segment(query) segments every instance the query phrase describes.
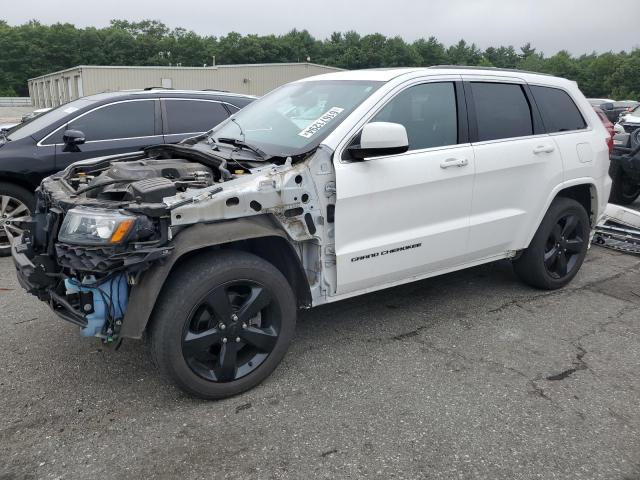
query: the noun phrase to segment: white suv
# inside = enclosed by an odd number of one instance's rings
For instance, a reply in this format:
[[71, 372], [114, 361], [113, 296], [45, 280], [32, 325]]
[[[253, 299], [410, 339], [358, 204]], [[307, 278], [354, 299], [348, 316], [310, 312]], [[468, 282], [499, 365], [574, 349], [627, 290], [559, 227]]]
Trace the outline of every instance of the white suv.
[[152, 146], [144, 152], [79, 162], [42, 182], [31, 228], [13, 240], [13, 254], [22, 285], [50, 305], [59, 316], [80, 326], [84, 336], [98, 336], [108, 343], [149, 333], [154, 356], [162, 372], [186, 391], [207, 398], [220, 398], [244, 391], [266, 378], [282, 359], [293, 333], [297, 307], [310, 307], [501, 259], [511, 258], [517, 275], [535, 288], [554, 289], [566, 285], [577, 273], [587, 252], [591, 232], [604, 210], [610, 191], [608, 132], [574, 82], [549, 76], [516, 71], [440, 67], [339, 72], [290, 83], [261, 98], [209, 132], [180, 145]]

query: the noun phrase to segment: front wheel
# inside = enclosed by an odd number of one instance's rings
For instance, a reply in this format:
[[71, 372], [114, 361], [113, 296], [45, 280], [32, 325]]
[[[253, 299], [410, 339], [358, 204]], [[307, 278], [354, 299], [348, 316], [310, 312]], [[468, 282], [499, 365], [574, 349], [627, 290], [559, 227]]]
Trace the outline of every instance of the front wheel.
[[560, 288], [566, 285], [575, 277], [583, 262], [587, 252], [590, 232], [589, 218], [583, 206], [574, 199], [559, 197], [553, 201], [531, 242], [529, 246], [519, 258], [513, 262], [514, 269], [519, 278], [528, 284], [537, 288], [551, 290]]
[[21, 187], [10, 183], [0, 182], [0, 257], [10, 256], [11, 252], [10, 238], [20, 235], [22, 232], [21, 228], [13, 223], [26, 220], [34, 209], [35, 201], [33, 194]]
[[187, 393], [206, 399], [219, 399], [237, 394], [256, 386], [273, 372], [285, 354], [294, 331], [297, 311], [295, 297], [287, 280], [277, 268], [259, 257], [243, 252], [221, 250], [205, 258], [201, 257], [189, 261], [173, 274], [156, 307], [151, 329], [151, 345], [153, 357], [161, 372]]

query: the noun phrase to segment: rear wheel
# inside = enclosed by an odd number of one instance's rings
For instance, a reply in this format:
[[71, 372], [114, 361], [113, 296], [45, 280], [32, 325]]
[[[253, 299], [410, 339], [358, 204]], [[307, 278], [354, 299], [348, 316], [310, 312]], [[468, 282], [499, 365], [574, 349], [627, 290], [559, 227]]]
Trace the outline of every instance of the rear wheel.
[[219, 399], [240, 393], [257, 385], [273, 372], [285, 354], [294, 331], [296, 315], [296, 301], [288, 281], [273, 265], [258, 257], [244, 252], [220, 251], [206, 258], [198, 257], [198, 261], [190, 261], [172, 276], [155, 310], [151, 332], [151, 347], [154, 358], [162, 373], [182, 389], [193, 395], [209, 399]]
[[573, 199], [560, 197], [555, 199], [546, 214], [529, 246], [518, 259], [513, 262], [515, 272], [524, 282], [537, 288], [552, 290], [560, 288], [568, 284], [575, 276], [583, 263], [588, 247], [590, 228], [589, 219], [587, 213], [582, 205]]
[[640, 195], [640, 184], [627, 175], [617, 161], [613, 161], [610, 165], [609, 174], [612, 180], [612, 184], [609, 202], [620, 205], [631, 205]]
[[21, 187], [12, 184], [0, 182], [0, 257], [8, 256], [11, 253], [9, 240], [10, 236], [16, 236], [21, 234], [22, 230], [13, 223], [24, 220], [31, 215], [35, 202], [33, 194]]

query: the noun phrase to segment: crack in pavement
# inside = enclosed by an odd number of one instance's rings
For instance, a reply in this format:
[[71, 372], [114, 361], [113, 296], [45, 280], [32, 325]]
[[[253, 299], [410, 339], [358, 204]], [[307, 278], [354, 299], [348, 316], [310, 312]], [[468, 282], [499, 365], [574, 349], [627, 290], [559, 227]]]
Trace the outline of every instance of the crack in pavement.
[[619, 318], [633, 311], [640, 309], [640, 306], [633, 304], [625, 305], [615, 313], [606, 317], [606, 321], [598, 323], [591, 329], [575, 338], [561, 339], [572, 344], [579, 344], [584, 339], [588, 337], [599, 333], [603, 333], [608, 326], [618, 323], [629, 326], [625, 321]]
[[[483, 357], [471, 357], [459, 352], [438, 347], [431, 341], [420, 337], [420, 333], [432, 325], [422, 325], [410, 331], [393, 336], [391, 340], [402, 341], [414, 341], [446, 357], [458, 358], [469, 364], [482, 364], [513, 373], [525, 379], [530, 388], [529, 393], [554, 403], [560, 408], [565, 408], [556, 402], [545, 392], [543, 387], [538, 382], [542, 380], [553, 381], [561, 381], [579, 371], [588, 370], [595, 376], [597, 376], [589, 367], [584, 358], [588, 352], [580, 342], [588, 336], [602, 333], [607, 326], [614, 323], [622, 322], [619, 317], [631, 311], [639, 309], [638, 304], [626, 304], [615, 313], [607, 317], [605, 321], [599, 323], [589, 331], [573, 339], [561, 339], [573, 346], [576, 350], [575, 359], [572, 367], [558, 373], [543, 378], [539, 376], [532, 378], [517, 368], [507, 366], [500, 362], [489, 360]], [[547, 297], [551, 294], [543, 294], [530, 297], [530, 301], [543, 297]], [[578, 416], [584, 419], [584, 414], [577, 410], [573, 409]], [[564, 290], [558, 293], [569, 293], [578, 289], [568, 291]], [[513, 305], [519, 301], [510, 301], [509, 305]], [[615, 277], [621, 276], [616, 273]]]
[[574, 367], [565, 370], [557, 374], [548, 376], [547, 375], [546, 380], [553, 381], [559, 381], [563, 380], [567, 378], [578, 371], [585, 370], [590, 370], [587, 364], [583, 359], [587, 352], [582, 346], [576, 345], [578, 352], [576, 355], [576, 359], [573, 363]]
[[526, 303], [530, 303], [542, 298], [548, 298], [577, 292], [583, 289], [588, 289], [611, 297], [617, 300], [630, 302], [600, 291], [593, 288], [604, 282], [612, 281], [631, 273], [640, 273], [640, 262], [639, 262], [626, 269], [610, 276], [589, 282], [581, 286], [573, 287], [566, 287], [553, 291], [526, 296], [519, 298], [510, 300], [502, 304], [495, 308], [486, 311], [485, 313], [498, 313], [512, 306], [517, 306], [528, 311], [524, 306], [519, 304]]

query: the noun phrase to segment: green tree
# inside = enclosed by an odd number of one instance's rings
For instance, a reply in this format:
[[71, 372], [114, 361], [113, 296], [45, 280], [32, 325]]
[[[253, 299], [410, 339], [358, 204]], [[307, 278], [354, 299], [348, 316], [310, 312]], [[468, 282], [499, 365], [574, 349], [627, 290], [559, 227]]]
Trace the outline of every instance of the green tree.
[[424, 66], [441, 65], [447, 63], [447, 55], [446, 50], [443, 44], [439, 42], [436, 38], [432, 36], [427, 39], [420, 39], [414, 42], [413, 46], [415, 50], [420, 57], [420, 65]]
[[460, 40], [457, 44], [452, 46], [447, 49], [447, 54], [449, 62], [454, 65], [467, 65], [474, 66], [478, 64], [482, 58], [482, 53], [475, 44], [468, 45], [465, 40]]
[[586, 54], [575, 57], [563, 50], [548, 58], [527, 42], [517, 50], [512, 46], [493, 46], [482, 50], [464, 40], [447, 47], [432, 36], [409, 43], [399, 37], [387, 37], [378, 33], [362, 36], [355, 31], [335, 32], [323, 40], [316, 39], [307, 30], [293, 30], [283, 35], [242, 35], [233, 31], [221, 37], [203, 36], [182, 28], [171, 29], [158, 20], [134, 21], [115, 19], [105, 28], [78, 28], [68, 23], [44, 25], [35, 20], [14, 27], [0, 19], [0, 95], [27, 95], [27, 79], [80, 64], [109, 65], [173, 65], [194, 66], [211, 65], [214, 55], [218, 64], [293, 62], [309, 61], [350, 69], [380, 67], [423, 66], [446, 64], [491, 66], [520, 69], [553, 74], [575, 80], [587, 96], [627, 98], [638, 98], [640, 94], [640, 50]]

